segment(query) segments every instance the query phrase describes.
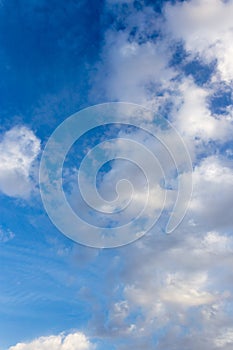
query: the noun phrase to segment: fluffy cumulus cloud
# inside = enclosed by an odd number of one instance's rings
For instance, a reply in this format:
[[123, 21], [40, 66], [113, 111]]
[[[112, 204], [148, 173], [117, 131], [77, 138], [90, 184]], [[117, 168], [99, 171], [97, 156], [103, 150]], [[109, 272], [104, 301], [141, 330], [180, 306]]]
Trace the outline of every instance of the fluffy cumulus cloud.
[[233, 78], [233, 69], [232, 65], [233, 51], [232, 39], [233, 29], [232, 25], [233, 7], [232, 1], [212, 0], [193, 0], [191, 1], [186, 1], [172, 5], [169, 4], [166, 8], [165, 13], [167, 21], [167, 27], [173, 37], [184, 41], [186, 50], [194, 55], [200, 55], [202, 59], [208, 62], [217, 60], [217, 69], [221, 79], [230, 82]]
[[[94, 95], [100, 97], [99, 92], [109, 100], [131, 102], [152, 105], [151, 96], [162, 90], [170, 88], [170, 82], [175, 77], [175, 72], [168, 64], [171, 54], [167, 49], [167, 43], [157, 37], [160, 30], [161, 19], [156, 14], [151, 6], [143, 6], [143, 11], [136, 11], [134, 7], [135, 2], [131, 1], [127, 2], [115, 2], [109, 1], [107, 7], [107, 11], [111, 13], [115, 18], [115, 25], [106, 31], [105, 36], [104, 44], [101, 55], [101, 59], [97, 66], [99, 73], [95, 76], [96, 86], [93, 90]], [[163, 93], [160, 93], [161, 99], [164, 99]], [[125, 28], [119, 31], [118, 26]]]
[[[197, 337], [200, 349], [216, 349], [223, 344], [231, 346], [230, 329], [232, 322], [232, 316], [228, 310], [231, 304], [231, 294], [232, 288], [231, 281], [232, 275], [230, 266], [232, 261], [233, 241], [231, 236], [214, 231], [207, 231], [202, 227], [197, 228], [191, 224], [185, 223], [180, 231], [167, 242], [167, 238], [159, 236], [142, 241], [134, 245], [134, 251], [126, 248], [124, 254], [130, 261], [125, 267], [122, 275], [125, 284], [122, 301], [114, 302], [109, 310], [109, 325], [108, 333], [120, 336], [130, 340], [131, 345], [140, 347], [147, 340], [147, 349], [179, 349], [185, 346], [191, 349], [196, 349], [195, 337]], [[157, 341], [153, 343], [153, 337], [156, 337]], [[126, 349], [126, 345], [119, 348]]]
[[[208, 0], [202, 1], [195, 0], [191, 1], [177, 2], [173, 5], [169, 4], [163, 8], [164, 21], [158, 16], [151, 6], [141, 5], [142, 11], [136, 10], [133, 2], [126, 2], [117, 5], [113, 2], [108, 2], [108, 10], [116, 18], [115, 23], [106, 33], [100, 61], [97, 66], [98, 72], [95, 77], [96, 83], [92, 92], [99, 97], [99, 91], [108, 100], [140, 103], [159, 111], [164, 110], [172, 117], [180, 132], [187, 133], [188, 137], [200, 137], [204, 140], [230, 138], [232, 126], [232, 112], [230, 108], [220, 122], [216, 116], [208, 107], [208, 100], [222, 81], [229, 84], [233, 77], [231, 59], [232, 61], [232, 17], [233, 5], [231, 1], [224, 2], [220, 0]], [[207, 64], [217, 61], [217, 67], [214, 71], [211, 82], [200, 87], [195, 84], [192, 78], [186, 78], [181, 66], [196, 59]], [[174, 48], [181, 40], [186, 50], [186, 57], [180, 66], [171, 64], [175, 52]]]
[[179, 86], [180, 97], [181, 101], [179, 108], [173, 112], [172, 117], [175, 124], [178, 129], [187, 140], [193, 141], [195, 138], [207, 142], [213, 140], [225, 142], [231, 140], [233, 128], [233, 119], [231, 113], [218, 117], [214, 114], [211, 111], [208, 104], [208, 97], [211, 93], [209, 89], [205, 87], [198, 87], [191, 78], [184, 78]]
[[94, 346], [84, 334], [79, 332], [75, 332], [77, 333], [73, 333], [66, 335], [62, 334], [53, 336], [41, 337], [36, 339], [29, 343], [19, 343], [16, 345], [9, 348], [8, 350], [94, 350], [95, 348]]
[[0, 144], [0, 191], [8, 196], [25, 198], [29, 196], [34, 187], [33, 177], [34, 173], [34, 167], [35, 161], [40, 151], [40, 142], [32, 130], [23, 126], [16, 126], [1, 135]]

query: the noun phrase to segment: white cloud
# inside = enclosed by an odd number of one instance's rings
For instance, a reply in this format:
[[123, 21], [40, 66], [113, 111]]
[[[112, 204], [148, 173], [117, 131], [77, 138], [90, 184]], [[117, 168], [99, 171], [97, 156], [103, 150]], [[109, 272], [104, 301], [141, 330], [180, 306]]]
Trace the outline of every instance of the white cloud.
[[181, 102], [178, 111], [173, 113], [173, 120], [175, 125], [186, 139], [193, 142], [195, 138], [199, 138], [203, 141], [207, 142], [213, 140], [225, 142], [231, 139], [233, 131], [232, 117], [228, 116], [222, 116], [218, 118], [212, 114], [207, 103], [207, 99], [210, 94], [210, 90], [202, 87], [198, 87], [191, 79], [185, 78], [180, 85], [179, 88]]
[[190, 0], [192, 1], [179, 2], [174, 5], [167, 5], [165, 12], [166, 20], [167, 18], [167, 27], [173, 37], [184, 41], [186, 50], [195, 55], [199, 55], [207, 62], [217, 59], [217, 65], [218, 71], [222, 80], [229, 81], [233, 80], [233, 68], [232, 64], [233, 54], [233, 46], [232, 42], [233, 28], [232, 22], [233, 10], [233, 1], [211, 0]]
[[[232, 276], [230, 271], [233, 242], [232, 237], [215, 232], [198, 232], [196, 228], [188, 227], [187, 222], [183, 228], [184, 232], [180, 230], [171, 236], [164, 237], [158, 233], [137, 242], [133, 248], [126, 247], [122, 254], [123, 261], [127, 261], [123, 270], [121, 282], [125, 282], [124, 295], [124, 301], [115, 302], [110, 309], [109, 318], [109, 334], [113, 334], [126, 337], [132, 346], [140, 349], [144, 338], [148, 339], [147, 349], [154, 349], [155, 344], [150, 344], [150, 339], [157, 334], [159, 340], [156, 349], [160, 350], [170, 348], [174, 350], [186, 347], [194, 350], [196, 345], [193, 339], [198, 338], [198, 347], [210, 350], [215, 349], [213, 340], [224, 332], [224, 327], [229, 326], [233, 320], [224, 312], [231, 301], [230, 291]], [[182, 333], [183, 326], [187, 330], [187, 334]], [[222, 271], [220, 277], [218, 271]], [[123, 346], [119, 349], [128, 348]]]
[[[162, 24], [151, 7], [144, 6], [143, 11], [137, 11], [130, 6], [127, 16], [118, 8], [112, 7], [113, 14], [126, 25], [124, 30], [117, 30], [113, 27], [106, 32], [105, 41], [102, 52], [102, 60], [98, 67], [98, 73], [95, 77], [97, 83], [93, 91], [97, 96], [100, 90], [107, 99], [138, 103], [151, 108], [156, 111], [169, 105], [173, 106], [170, 111], [168, 117], [182, 134], [190, 147], [190, 151], [194, 152], [193, 145], [199, 146], [197, 141], [193, 142], [193, 138], [198, 138], [205, 142], [210, 140], [225, 141], [230, 139], [233, 131], [232, 112], [229, 107], [226, 115], [216, 116], [210, 111], [208, 100], [215, 88], [211, 84], [200, 88], [189, 78], [185, 77], [181, 78], [179, 68], [170, 66], [169, 62], [172, 57], [172, 52], [171, 48], [173, 41], [181, 38], [185, 41], [187, 50], [198, 54], [200, 50], [204, 54], [211, 52], [211, 61], [217, 59], [220, 67], [221, 55], [225, 55], [230, 61], [231, 68], [232, 55], [228, 52], [232, 46], [232, 33], [231, 29], [233, 5], [231, 2], [224, 3], [219, 0], [208, 0], [202, 1], [195, 0], [187, 2], [178, 3], [173, 6], [167, 4], [165, 11], [166, 23]], [[159, 29], [166, 32], [170, 27], [171, 37], [166, 36], [153, 39], [152, 33]], [[229, 39], [221, 50], [214, 50], [212, 46], [216, 47], [223, 39], [222, 30]], [[207, 32], [207, 37], [201, 37], [205, 34], [205, 20], [208, 28], [210, 22], [212, 26]], [[215, 81], [221, 79], [228, 79], [215, 74]], [[136, 28], [136, 35], [132, 38], [130, 32]], [[199, 21], [204, 22], [200, 29]], [[227, 20], [223, 19], [227, 13]]]
[[136, 42], [129, 43], [127, 36], [123, 33], [116, 34], [110, 32], [107, 37], [106, 60], [110, 66], [111, 75], [109, 77], [106, 82], [106, 89], [108, 93], [108, 97], [111, 101], [115, 99], [122, 101], [140, 103], [146, 103], [150, 94], [149, 92], [150, 86], [154, 81], [157, 84], [166, 84], [174, 75], [172, 69], [167, 69], [167, 59], [163, 50], [162, 43], [155, 44], [149, 41], [140, 45]]
[[17, 126], [4, 133], [0, 142], [0, 191], [9, 196], [16, 197], [28, 197], [33, 189], [33, 182], [32, 178], [33, 174], [33, 165], [40, 151], [40, 141], [31, 130], [23, 126]]
[[[147, 285], [148, 289], [144, 286], [142, 281], [137, 283], [137, 285], [128, 285], [125, 289], [125, 294], [131, 305], [133, 304], [141, 307], [148, 311], [151, 318], [158, 318], [160, 311], [166, 309], [168, 313], [170, 307], [175, 308], [183, 312], [191, 307], [211, 304], [215, 302], [218, 297], [212, 293], [208, 292], [206, 288], [208, 284], [208, 276], [204, 271], [200, 272], [194, 272], [190, 275], [182, 270], [177, 269], [177, 271], [167, 272], [164, 270], [162, 275], [151, 277], [151, 281]], [[171, 251], [168, 255], [175, 264], [175, 259]], [[163, 262], [160, 267], [160, 268], [164, 269]], [[162, 306], [162, 308], [158, 309], [158, 305]]]
[[36, 339], [29, 343], [19, 343], [15, 346], [11, 346], [8, 350], [93, 350], [95, 347], [83, 333], [77, 332], [70, 334], [66, 335], [62, 334], [43, 337]]
[[[152, 105], [157, 109], [159, 101], [167, 97], [156, 97], [154, 102], [151, 95], [155, 96], [155, 90], [166, 89], [170, 88], [171, 79], [175, 77], [176, 73], [168, 64], [171, 56], [165, 42], [161, 40], [154, 40], [153, 36], [160, 27], [161, 20], [156, 16], [152, 7], [148, 6], [144, 6], [143, 11], [136, 11], [133, 5], [129, 2], [127, 16], [124, 12], [124, 7], [119, 7], [111, 6], [112, 0], [106, 7], [118, 21], [126, 24], [125, 30], [117, 30], [113, 25], [105, 34], [105, 43], [102, 50], [101, 61], [98, 66], [98, 73], [95, 77], [96, 85], [92, 92], [95, 95], [99, 96], [99, 92], [111, 101], [119, 101], [132, 102], [149, 106]], [[130, 34], [136, 30], [134, 37]]]
[[208, 277], [205, 273], [197, 274], [198, 275], [192, 274], [191, 278], [184, 277], [177, 274], [169, 274], [166, 278], [166, 282], [165, 286], [161, 289], [160, 293], [160, 297], [162, 301], [169, 303], [173, 303], [182, 305], [183, 307], [187, 307], [203, 305], [210, 304], [216, 301], [216, 296], [202, 289], [205, 285], [207, 281]]
[[226, 329], [226, 330], [222, 332], [222, 334], [215, 338], [214, 341], [214, 342], [217, 347], [218, 348], [222, 348], [226, 349], [226, 346], [232, 346], [233, 344], [233, 330], [231, 327], [230, 329]]

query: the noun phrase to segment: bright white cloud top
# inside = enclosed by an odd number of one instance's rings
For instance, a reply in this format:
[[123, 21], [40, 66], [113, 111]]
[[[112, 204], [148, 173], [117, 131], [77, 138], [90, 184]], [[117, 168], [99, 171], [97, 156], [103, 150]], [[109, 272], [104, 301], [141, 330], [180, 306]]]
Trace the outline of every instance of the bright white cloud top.
[[55, 336], [41, 337], [29, 343], [20, 343], [16, 345], [9, 348], [9, 350], [94, 350], [95, 348], [94, 346], [83, 333], [77, 332], [66, 335], [62, 334]]

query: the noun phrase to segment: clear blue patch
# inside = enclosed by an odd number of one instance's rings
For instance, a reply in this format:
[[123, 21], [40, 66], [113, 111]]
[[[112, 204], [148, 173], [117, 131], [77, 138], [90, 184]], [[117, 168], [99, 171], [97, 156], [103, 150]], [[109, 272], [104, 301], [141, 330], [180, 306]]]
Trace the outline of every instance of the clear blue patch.
[[172, 66], [177, 66], [183, 63], [183, 62], [186, 58], [188, 55], [184, 48], [183, 43], [181, 42], [177, 42], [175, 46], [171, 48], [174, 52], [172, 56], [172, 58], [169, 64], [172, 68]]
[[209, 65], [206, 64], [197, 59], [188, 63], [184, 66], [184, 70], [185, 74], [189, 76], [191, 75], [198, 86], [201, 86], [209, 82], [214, 71], [215, 70], [216, 62], [213, 62]]
[[217, 115], [226, 114], [227, 112], [227, 107], [231, 106], [233, 102], [232, 94], [232, 90], [229, 86], [225, 85], [222, 85], [209, 99], [209, 107], [212, 113]]

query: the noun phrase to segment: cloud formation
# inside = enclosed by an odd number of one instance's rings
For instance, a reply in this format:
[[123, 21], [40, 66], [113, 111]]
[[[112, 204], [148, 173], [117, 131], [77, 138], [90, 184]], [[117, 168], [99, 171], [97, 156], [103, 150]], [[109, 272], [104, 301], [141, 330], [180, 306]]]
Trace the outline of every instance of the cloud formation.
[[217, 75], [213, 79], [219, 78], [229, 83], [233, 78], [233, 72], [232, 61], [233, 53], [232, 38], [233, 30], [232, 26], [233, 6], [232, 1], [210, 0], [194, 0], [190, 1], [178, 2], [174, 5], [168, 4], [165, 8], [165, 15], [167, 22], [167, 28], [174, 39], [183, 40], [187, 51], [192, 53], [195, 56], [200, 55], [202, 59], [208, 63], [215, 60], [217, 61]]
[[34, 189], [33, 176], [34, 169], [33, 168], [34, 163], [40, 151], [40, 141], [33, 132], [33, 131], [23, 126], [17, 126], [5, 132], [2, 136], [0, 143], [0, 191], [6, 195], [13, 197], [27, 198], [33, 189]]
[[[210, 0], [190, 0], [166, 5], [163, 10], [164, 20], [159, 19], [151, 6], [147, 6], [141, 1], [141, 10], [135, 9], [133, 2], [124, 1], [124, 6], [116, 5], [114, 1], [108, 1], [108, 9], [115, 15], [116, 20], [106, 34], [98, 73], [100, 77], [96, 84], [105, 91], [105, 96], [111, 100], [129, 101], [142, 104], [153, 108], [172, 121], [185, 140], [190, 151], [194, 167], [193, 173], [194, 187], [193, 198], [186, 218], [175, 232], [169, 237], [161, 236], [161, 227], [157, 226], [142, 240], [118, 253], [124, 264], [119, 287], [124, 285], [121, 297], [113, 302], [109, 308], [108, 328], [104, 330], [100, 328], [100, 332], [127, 340], [130, 344], [122, 345], [117, 349], [128, 349], [129, 345], [135, 349], [143, 348], [160, 350], [168, 348], [174, 350], [186, 348], [193, 349], [199, 348], [211, 350], [221, 348], [229, 350], [232, 346], [232, 315], [229, 311], [232, 295], [232, 274], [231, 270], [233, 245], [232, 234], [233, 227], [232, 220], [232, 140], [233, 128], [232, 109], [230, 105], [219, 113], [211, 106], [210, 101], [221, 87], [223, 94], [232, 92], [232, 17], [233, 5], [232, 1]], [[196, 60], [210, 69], [210, 78], [201, 84], [194, 79], [194, 73], [187, 75], [185, 69], [188, 64], [192, 65]], [[119, 170], [124, 174], [136, 173], [130, 165], [114, 165], [105, 177], [108, 186], [114, 182]], [[171, 64], [180, 43], [184, 46], [183, 56], [175, 66]], [[142, 124], [151, 122], [142, 118]], [[117, 288], [115, 284], [109, 288]]]
[[94, 350], [94, 346], [83, 333], [77, 332], [66, 335], [62, 334], [43, 337], [36, 339], [29, 343], [19, 343], [16, 345], [9, 348], [8, 350]]
[[[193, 174], [194, 186], [193, 197], [186, 218], [171, 236], [162, 235], [162, 226], [157, 226], [143, 239], [130, 246], [114, 251], [113, 255], [102, 252], [97, 255], [100, 269], [107, 266], [103, 281], [96, 272], [98, 283], [86, 293], [95, 301], [92, 329], [98, 336], [108, 337], [110, 344], [120, 350], [136, 349], [176, 350], [181, 349], [230, 350], [233, 344], [232, 329], [232, 254], [233, 250], [232, 195], [233, 176], [232, 157], [233, 113], [231, 104], [217, 113], [210, 102], [221, 86], [222, 94], [232, 95], [233, 70], [232, 65], [232, 25], [233, 1], [207, 0], [191, 0], [166, 4], [163, 10], [163, 18], [158, 16], [153, 7], [142, 2], [109, 0], [106, 4], [106, 12], [115, 18], [106, 33], [93, 81], [93, 88], [89, 95], [96, 101], [127, 101], [142, 104], [160, 113], [174, 124], [187, 143], [194, 165]], [[0, 189], [5, 194], [16, 197], [27, 197], [33, 189], [32, 175], [34, 162], [39, 152], [39, 141], [31, 130], [24, 127], [15, 127], [4, 134], [1, 141]], [[30, 343], [18, 344], [8, 350], [39, 350], [43, 349], [66, 350], [77, 349], [77, 343], [80, 350], [93, 349], [90, 342], [81, 332], [72, 334], [38, 338]], [[143, 179], [131, 164], [115, 162], [109, 171], [103, 175], [103, 188], [99, 189], [107, 199], [111, 198], [112, 189], [121, 176], [133, 178], [136, 188], [144, 184]], [[197, 61], [210, 69], [209, 79], [201, 83], [195, 80], [193, 70], [189, 75], [184, 67]], [[161, 207], [160, 195], [151, 202], [149, 214], [153, 215], [156, 209]], [[134, 193], [138, 205], [144, 202], [144, 186]], [[153, 128], [153, 121], [142, 118], [141, 123]], [[177, 64], [172, 64], [175, 55], [182, 56]], [[183, 56], [176, 49], [183, 44]], [[95, 293], [101, 283], [101, 297]], [[132, 134], [133, 139], [140, 140], [140, 135]], [[152, 147], [147, 140], [141, 139], [147, 146]], [[105, 300], [101, 309], [102, 294]], [[118, 143], [119, 150], [125, 147]]]

